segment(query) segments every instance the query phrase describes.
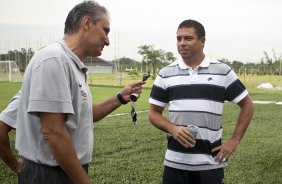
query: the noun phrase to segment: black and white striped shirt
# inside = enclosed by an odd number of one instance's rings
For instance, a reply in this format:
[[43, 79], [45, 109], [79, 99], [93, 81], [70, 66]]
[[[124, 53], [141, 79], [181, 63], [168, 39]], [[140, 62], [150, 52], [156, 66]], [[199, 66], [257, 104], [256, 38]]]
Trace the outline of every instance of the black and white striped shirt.
[[198, 133], [195, 147], [191, 148], [186, 148], [182, 146], [170, 136], [168, 134], [168, 146], [165, 156], [164, 165], [171, 167], [186, 170], [206, 170], [224, 167], [225, 163], [221, 164], [214, 161], [215, 154], [210, 151], [221, 144], [222, 130], [222, 116], [224, 101], [229, 101], [235, 103], [240, 102], [248, 93], [245, 87], [234, 72], [229, 66], [206, 56], [202, 63], [193, 70], [184, 63], [183, 60], [178, 60], [160, 70], [159, 74], [155, 80], [151, 93], [149, 101], [152, 104], [163, 107], [167, 106], [169, 113], [169, 121], [180, 126], [193, 125], [200, 127]]

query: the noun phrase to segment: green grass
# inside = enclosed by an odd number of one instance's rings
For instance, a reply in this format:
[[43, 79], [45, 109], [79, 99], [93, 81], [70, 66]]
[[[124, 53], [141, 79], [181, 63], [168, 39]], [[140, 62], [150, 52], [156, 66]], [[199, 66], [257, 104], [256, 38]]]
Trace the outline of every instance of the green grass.
[[[137, 184], [142, 183], [146, 184], [161, 183], [163, 167], [163, 161], [166, 144], [166, 135], [162, 132], [154, 127], [149, 123], [147, 113], [138, 113], [138, 125], [133, 125], [129, 114], [124, 116], [108, 117], [95, 124], [94, 129], [94, 148], [93, 159], [90, 165], [89, 173], [94, 183]], [[282, 106], [273, 104], [265, 105], [256, 104], [254, 117], [244, 138], [241, 142], [237, 150], [230, 160], [228, 166], [225, 170], [225, 184], [277, 184], [282, 183], [282, 157], [281, 153], [282, 141], [282, 133], [281, 135], [282, 126], [281, 122], [282, 116]], [[269, 76], [252, 78], [250, 76], [245, 78], [245, 82], [248, 89], [251, 93], [252, 98], [256, 100], [265, 100], [282, 101], [282, 91], [274, 90], [261, 90], [256, 88], [257, 85], [264, 82], [270, 82], [274, 85], [282, 86], [281, 81], [281, 76], [276, 78], [272, 77], [273, 82], [268, 80]], [[224, 128], [223, 137], [224, 140], [228, 139], [232, 134], [239, 108], [232, 104], [226, 103], [224, 108], [223, 123]], [[20, 83], [14, 83], [0, 82], [0, 111], [4, 108], [13, 95], [20, 87]], [[118, 92], [121, 87], [101, 87], [95, 86], [91, 88], [93, 96], [94, 102], [100, 102]], [[4, 164], [0, 161], [0, 184], [12, 184], [17, 183], [17, 176], [7, 169]], [[150, 92], [150, 88], [145, 88], [141, 97], [136, 104], [138, 110], [143, 110], [148, 109], [148, 97]], [[126, 105], [114, 112], [113, 114], [131, 111], [129, 105]], [[15, 132], [11, 132], [11, 142], [13, 148], [14, 146]], [[152, 85], [152, 79], [147, 82], [148, 86]]]
[[159, 131], [151, 126], [147, 119], [147, 113], [138, 114], [139, 123], [137, 125], [133, 125], [129, 117], [121, 116], [117, 118], [113, 117], [104, 120], [96, 125], [94, 130], [95, 134], [94, 143], [94, 154], [93, 161], [90, 168], [90, 174], [94, 183], [160, 183], [160, 180], [162, 172], [162, 165], [166, 142], [166, 136], [160, 131]]
[[245, 78], [243, 75], [239, 76], [240, 79], [244, 84], [248, 90], [254, 100], [276, 101], [281, 101], [282, 90], [278, 90], [268, 89], [269, 90], [263, 89], [258, 89], [257, 86], [263, 83], [270, 83], [274, 86], [282, 86], [282, 76], [275, 76], [271, 75], [261, 76], [253, 75], [255, 76], [245, 76]]
[[[128, 73], [120, 73], [116, 74], [92, 74], [88, 76], [88, 80], [89, 84], [98, 85], [106, 85], [104, 84], [111, 86], [124, 86], [124, 85], [138, 81], [142, 79], [143, 74], [139, 74], [139, 76], [128, 75]], [[143, 85], [146, 87], [151, 87], [153, 83], [153, 79], [151, 78], [150, 77], [147, 81], [147, 84]]]
[[21, 83], [15, 82], [0, 82], [0, 112], [5, 108], [9, 101], [20, 88], [21, 87]]

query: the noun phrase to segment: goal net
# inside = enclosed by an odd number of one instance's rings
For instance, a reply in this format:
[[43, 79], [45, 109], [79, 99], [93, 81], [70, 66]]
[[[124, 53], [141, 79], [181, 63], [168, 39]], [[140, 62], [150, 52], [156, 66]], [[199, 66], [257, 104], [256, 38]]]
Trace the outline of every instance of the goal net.
[[0, 81], [6, 81], [17, 82], [22, 81], [22, 76], [18, 67], [15, 61], [0, 61]]

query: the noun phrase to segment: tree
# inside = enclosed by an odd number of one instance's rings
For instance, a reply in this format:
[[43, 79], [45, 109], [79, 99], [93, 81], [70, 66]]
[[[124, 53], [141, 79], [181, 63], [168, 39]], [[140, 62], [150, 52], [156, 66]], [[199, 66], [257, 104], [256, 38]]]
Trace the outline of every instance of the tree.
[[271, 59], [266, 51], [264, 51], [265, 58], [268, 65], [272, 65], [272, 57]]
[[281, 54], [278, 58], [276, 55], [276, 53], [274, 49], [272, 49], [273, 57], [269, 56], [269, 54], [265, 51], [263, 52], [265, 56], [261, 59], [262, 61], [266, 60], [266, 64], [268, 65], [268, 73], [279, 75], [281, 75], [282, 73], [282, 66], [281, 64], [282, 58]]
[[231, 62], [227, 59], [225, 58], [221, 58], [223, 59], [218, 59], [219, 61], [228, 65], [231, 66]]
[[170, 63], [176, 60], [176, 58], [173, 54], [172, 52], [165, 52], [165, 59], [164, 63]]
[[142, 63], [148, 67], [147, 70], [148, 73], [153, 75], [153, 78], [155, 78], [157, 70], [158, 69], [159, 69], [165, 65], [168, 64], [176, 59], [173, 54], [174, 53], [168, 52], [163, 51], [165, 50], [158, 49], [154, 49], [154, 46], [152, 45], [142, 45], [138, 47], [138, 54], [142, 55]]

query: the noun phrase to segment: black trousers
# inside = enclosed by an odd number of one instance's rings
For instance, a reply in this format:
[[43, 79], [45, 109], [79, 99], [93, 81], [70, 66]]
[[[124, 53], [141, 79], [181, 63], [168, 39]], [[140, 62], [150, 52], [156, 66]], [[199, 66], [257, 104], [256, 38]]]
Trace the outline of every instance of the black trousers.
[[[55, 167], [39, 164], [25, 159], [22, 166], [21, 171], [18, 177], [18, 183], [21, 184], [73, 184], [73, 183], [63, 170], [62, 168], [58, 166], [53, 166]], [[88, 165], [90, 164], [86, 164], [82, 166], [86, 172], [87, 174], [88, 172]]]
[[193, 171], [181, 170], [165, 166], [164, 170], [163, 179], [163, 184], [224, 184], [224, 170], [223, 168], [217, 169], [198, 171]]

